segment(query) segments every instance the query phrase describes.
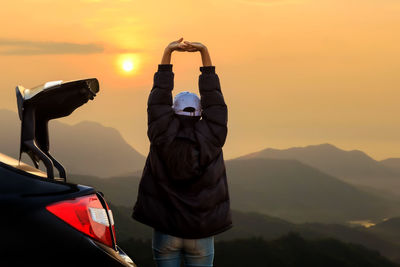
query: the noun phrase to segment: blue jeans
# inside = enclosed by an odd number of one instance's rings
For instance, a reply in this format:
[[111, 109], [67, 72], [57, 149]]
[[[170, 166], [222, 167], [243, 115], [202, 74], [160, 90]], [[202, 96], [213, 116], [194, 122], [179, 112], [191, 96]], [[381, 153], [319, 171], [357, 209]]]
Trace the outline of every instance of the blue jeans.
[[200, 239], [185, 239], [165, 234], [155, 230], [154, 229], [152, 242], [153, 254], [157, 267], [180, 267], [181, 260], [182, 256], [186, 267], [213, 267], [214, 249], [214, 236]]

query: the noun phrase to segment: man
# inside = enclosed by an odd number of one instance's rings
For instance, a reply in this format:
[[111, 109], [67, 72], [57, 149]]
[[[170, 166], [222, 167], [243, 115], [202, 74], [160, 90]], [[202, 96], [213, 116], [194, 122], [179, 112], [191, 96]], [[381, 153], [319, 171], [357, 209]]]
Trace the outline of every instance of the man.
[[[158, 267], [179, 267], [182, 255], [186, 266], [212, 266], [214, 253], [214, 236], [232, 227], [229, 197], [225, 167], [222, 150], [227, 134], [227, 108], [221, 90], [218, 76], [212, 63], [207, 47], [197, 42], [184, 42], [182, 38], [171, 43], [165, 48], [161, 63], [154, 77], [154, 84], [148, 99], [148, 136], [150, 140], [150, 151], [147, 158], [139, 188], [138, 198], [133, 211], [133, 218], [153, 228], [153, 254]], [[203, 64], [200, 68], [199, 87], [201, 100], [194, 93], [182, 92], [172, 99], [174, 73], [172, 71], [171, 56], [174, 51], [187, 52], [200, 52]]]

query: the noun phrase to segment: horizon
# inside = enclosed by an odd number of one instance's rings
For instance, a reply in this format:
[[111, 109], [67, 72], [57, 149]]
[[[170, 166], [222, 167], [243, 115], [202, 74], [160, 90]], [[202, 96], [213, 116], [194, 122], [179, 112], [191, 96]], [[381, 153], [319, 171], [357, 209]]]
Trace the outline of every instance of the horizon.
[[[327, 145], [332, 146], [335, 148], [346, 152], [359, 151], [365, 154], [369, 157], [378, 162], [383, 160], [390, 159], [397, 159], [397, 157], [386, 156], [381, 159], [376, 158], [364, 151], [360, 149], [352, 149], [344, 148], [332, 143], [326, 142], [325, 143], [321, 143], [309, 144], [301, 146], [279, 147], [270, 147], [266, 146], [260, 150], [252, 151], [245, 152], [245, 153], [238, 156], [232, 157], [225, 157], [225, 160], [233, 160], [269, 149], [282, 151], [284, 150], [300, 148], [304, 148]], [[103, 125], [101, 122], [87, 120], [83, 120], [72, 124], [57, 120], [54, 120], [60, 122], [73, 127], [82, 123], [94, 123], [106, 128], [111, 128], [117, 131], [121, 136], [124, 141], [141, 155], [145, 157], [148, 155], [143, 153], [133, 146], [127, 141], [119, 130], [113, 127]], [[5, 109], [0, 109], [0, 112], [5, 111], [14, 113], [17, 117], [17, 113], [11, 110]], [[50, 139], [50, 143], [52, 143], [51, 141]], [[1, 131], [0, 134], [1, 136]], [[0, 153], [1, 155], [1, 150]]]

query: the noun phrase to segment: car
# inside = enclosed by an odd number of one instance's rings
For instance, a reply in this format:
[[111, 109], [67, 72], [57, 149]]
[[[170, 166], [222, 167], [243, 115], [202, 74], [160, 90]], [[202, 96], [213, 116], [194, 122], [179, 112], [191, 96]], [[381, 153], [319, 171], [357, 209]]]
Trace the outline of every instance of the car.
[[[99, 90], [99, 84], [96, 78], [64, 82], [60, 81], [52, 81], [30, 89], [26, 89], [21, 86], [17, 86], [16, 90], [19, 116], [21, 121], [20, 157], [16, 159], [0, 153], [0, 227], [1, 231], [0, 244], [0, 266], [125, 266], [129, 267], [136, 266], [129, 256], [117, 245], [113, 216], [103, 194], [92, 187], [68, 182], [66, 169], [49, 152], [49, 146], [48, 121], [69, 115], [76, 109], [95, 97]], [[32, 159], [34, 167], [21, 161], [21, 156], [24, 152]], [[44, 162], [46, 172], [39, 169], [39, 162]], [[54, 168], [59, 172], [57, 177]]]

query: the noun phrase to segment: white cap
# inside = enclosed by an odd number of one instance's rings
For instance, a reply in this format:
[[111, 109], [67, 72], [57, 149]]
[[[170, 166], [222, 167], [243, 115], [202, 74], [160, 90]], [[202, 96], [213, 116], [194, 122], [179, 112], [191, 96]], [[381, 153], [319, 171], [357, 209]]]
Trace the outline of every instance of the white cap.
[[[193, 93], [185, 91], [178, 94], [174, 97], [173, 106], [172, 106], [176, 114], [188, 116], [201, 116], [201, 105], [200, 98], [194, 93]], [[184, 111], [184, 109], [189, 107], [194, 108], [194, 111]]]

